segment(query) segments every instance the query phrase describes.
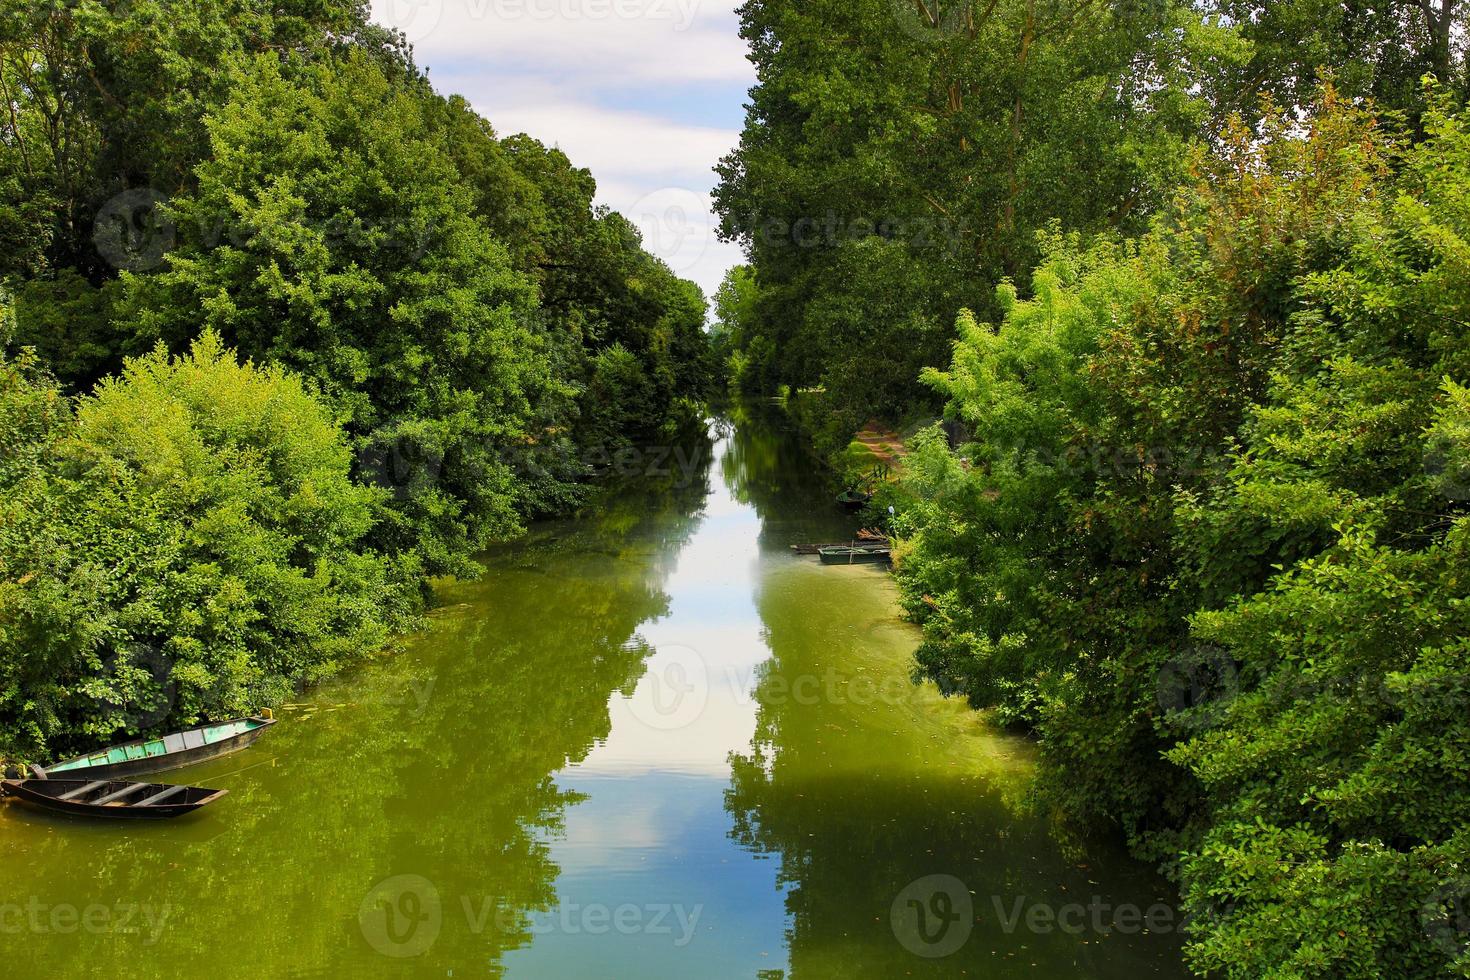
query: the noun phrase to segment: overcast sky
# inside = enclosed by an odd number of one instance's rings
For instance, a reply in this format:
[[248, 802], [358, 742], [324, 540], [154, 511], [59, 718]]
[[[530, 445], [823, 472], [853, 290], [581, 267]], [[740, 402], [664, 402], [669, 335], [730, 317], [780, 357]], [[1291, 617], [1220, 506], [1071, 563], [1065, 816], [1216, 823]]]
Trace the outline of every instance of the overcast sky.
[[738, 247], [716, 240], [709, 194], [715, 180], [711, 167], [738, 142], [746, 93], [755, 78], [738, 31], [737, 0], [371, 0], [376, 21], [403, 29], [415, 47], [416, 57], [440, 92], [463, 94], [503, 137], [522, 131], [565, 151], [576, 166], [589, 168], [598, 181], [597, 201], [624, 213], [643, 230], [646, 247], [712, 296], [726, 269], [742, 260]]

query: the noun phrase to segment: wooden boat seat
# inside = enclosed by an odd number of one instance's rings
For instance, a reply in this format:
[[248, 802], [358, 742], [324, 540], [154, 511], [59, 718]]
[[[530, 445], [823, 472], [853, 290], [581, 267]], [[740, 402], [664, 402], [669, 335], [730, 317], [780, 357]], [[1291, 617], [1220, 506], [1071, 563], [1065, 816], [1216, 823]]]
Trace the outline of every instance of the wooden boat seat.
[[109, 780], [100, 780], [88, 783], [78, 788], [61, 795], [57, 799], [64, 801], [68, 801], [94, 791], [108, 784]]
[[154, 805], [183, 792], [190, 787], [183, 785], [176, 785], [168, 788], [133, 805], [143, 807]]
[[202, 748], [206, 743], [206, 739], [203, 731], [198, 729], [192, 729], [182, 733], [184, 745], [187, 749]]
[[138, 791], [145, 788], [149, 784], [135, 783], [126, 786], [121, 789], [108, 794], [98, 800], [92, 801], [93, 805], [104, 805], [117, 801]]

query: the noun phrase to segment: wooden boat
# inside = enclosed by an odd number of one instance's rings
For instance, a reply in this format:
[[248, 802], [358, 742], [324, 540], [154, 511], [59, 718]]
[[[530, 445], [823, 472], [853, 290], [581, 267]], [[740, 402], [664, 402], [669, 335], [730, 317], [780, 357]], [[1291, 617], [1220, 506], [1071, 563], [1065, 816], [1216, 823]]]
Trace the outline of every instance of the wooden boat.
[[824, 547], [819, 552], [820, 559], [823, 564], [855, 564], [888, 562], [891, 557], [891, 550], [886, 546], [861, 545], [857, 546]]
[[49, 767], [31, 767], [38, 779], [57, 778], [114, 779], [175, 769], [213, 759], [248, 747], [276, 722], [272, 718], [252, 716], [218, 723], [208, 723], [153, 739], [137, 740], [64, 761]]
[[0, 781], [4, 794], [53, 811], [71, 815], [120, 819], [168, 819], [192, 812], [227, 795], [228, 791], [191, 786], [104, 780], [66, 779], [28, 779]]
[[871, 538], [859, 538], [843, 542], [796, 544], [790, 545], [791, 550], [797, 555], [819, 555], [822, 549], [837, 548], [882, 547], [888, 547], [888, 541], [887, 537]]
[[844, 490], [836, 496], [836, 502], [845, 508], [851, 510], [859, 510], [871, 500], [872, 495], [864, 490], [850, 488]]

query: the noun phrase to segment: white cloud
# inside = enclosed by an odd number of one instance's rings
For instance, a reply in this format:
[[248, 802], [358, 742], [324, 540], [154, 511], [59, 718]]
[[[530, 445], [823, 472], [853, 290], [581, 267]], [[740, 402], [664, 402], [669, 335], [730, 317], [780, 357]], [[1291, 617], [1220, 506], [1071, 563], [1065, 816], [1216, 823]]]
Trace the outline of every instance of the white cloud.
[[[620, 211], [643, 229], [646, 247], [712, 295], [728, 266], [742, 260], [738, 247], [716, 241], [709, 194], [716, 180], [711, 167], [738, 143], [738, 131], [730, 127], [753, 75], [731, 0], [373, 0], [374, 19], [404, 29], [415, 45], [416, 57], [440, 90], [464, 95], [504, 136], [521, 131], [564, 150], [576, 165], [589, 168], [599, 182], [598, 201]], [[724, 126], [707, 124], [709, 117], [726, 121]]]
[[590, 167], [597, 178], [606, 174], [611, 182], [625, 182], [634, 177], [641, 178], [632, 184], [644, 193], [658, 189], [661, 181], [699, 191], [712, 186], [711, 167], [738, 142], [739, 132], [677, 123], [639, 112], [611, 111], [587, 105], [561, 104], [498, 106], [470, 96], [473, 103], [481, 107], [501, 134], [524, 132], [562, 148], [577, 165]]
[[403, 29], [418, 51], [432, 56], [419, 59], [431, 66], [435, 58], [453, 59], [476, 58], [501, 70], [509, 66], [552, 75], [603, 76], [622, 84], [640, 81], [744, 81], [752, 75], [743, 40], [738, 36], [736, 19], [729, 5], [698, 0], [372, 0], [374, 19]]
[[647, 250], [665, 260], [678, 275], [693, 279], [711, 298], [727, 268], [744, 260], [738, 245], [718, 241], [710, 191], [715, 180], [710, 167], [739, 141], [736, 131], [683, 125], [638, 112], [613, 112], [580, 105], [552, 105], [496, 110], [472, 99], [503, 135], [523, 131], [562, 148], [576, 165], [588, 167], [598, 180], [597, 202], [620, 212], [641, 229]]

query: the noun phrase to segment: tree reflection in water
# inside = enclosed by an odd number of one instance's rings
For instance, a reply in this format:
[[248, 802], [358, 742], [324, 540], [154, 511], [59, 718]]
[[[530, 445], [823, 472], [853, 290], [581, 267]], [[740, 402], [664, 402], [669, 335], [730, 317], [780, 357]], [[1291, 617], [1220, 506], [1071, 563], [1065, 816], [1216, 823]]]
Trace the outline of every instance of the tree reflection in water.
[[[1067, 856], [1036, 817], [1018, 814], [1015, 802], [1024, 793], [1030, 747], [1026, 742], [988, 732], [975, 714], [908, 680], [916, 638], [913, 629], [898, 620], [889, 581], [872, 568], [836, 569], [773, 555], [758, 587], [757, 604], [771, 656], [756, 680], [757, 728], [748, 751], [734, 754], [726, 807], [733, 821], [732, 836], [751, 850], [778, 857], [788, 917], [787, 970], [789, 977], [871, 976], [1102, 977], [1183, 976], [1177, 936], [1093, 930], [1090, 911], [1082, 934], [1028, 929], [1024, 919], [1007, 929], [1016, 907], [1137, 906], [1142, 910], [1173, 899], [1167, 885], [1109, 845], [1083, 857]], [[757, 507], [767, 549], [778, 552], [794, 541], [841, 537], [852, 530], [830, 507], [829, 486], [803, 472], [802, 449], [768, 412], [742, 417], [722, 473], [733, 493]], [[925, 958], [904, 945], [890, 926], [890, 914], [907, 885], [931, 875], [949, 875], [963, 883], [975, 920], [961, 946], [944, 957]]]
[[[443, 975], [499, 973], [500, 955], [527, 942], [529, 914], [554, 906], [557, 871], [546, 844], [578, 797], [559, 788], [552, 776], [609, 734], [608, 698], [637, 685], [647, 651], [635, 631], [668, 607], [662, 586], [674, 556], [699, 522], [711, 452], [702, 431], [685, 456], [703, 461], [691, 476], [637, 476], [589, 505], [578, 520], [538, 526], [526, 539], [487, 554], [483, 581], [444, 584], [429, 629], [390, 652], [327, 683], [278, 713], [283, 723], [247, 753], [169, 775], [169, 779], [227, 788], [232, 795], [196, 819], [149, 826], [66, 821], [8, 806], [0, 842], [7, 911], [38, 910], [39, 929], [19, 917], [23, 934], [5, 943], [12, 972], [174, 975], [205, 969], [212, 975], [290, 975], [350, 971]], [[98, 907], [134, 907], [129, 923], [91, 930], [70, 916]], [[151, 908], [156, 930], [139, 912]]]

